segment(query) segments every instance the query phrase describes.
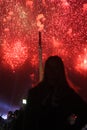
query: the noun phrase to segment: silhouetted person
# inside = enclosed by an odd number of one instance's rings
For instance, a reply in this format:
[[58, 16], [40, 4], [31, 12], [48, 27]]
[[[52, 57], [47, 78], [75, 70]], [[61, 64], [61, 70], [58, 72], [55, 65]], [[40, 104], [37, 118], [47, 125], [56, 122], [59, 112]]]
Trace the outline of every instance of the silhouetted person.
[[19, 110], [15, 110], [14, 113], [14, 121], [13, 119], [11, 130], [23, 130], [24, 121], [23, 123], [24, 119], [24, 110], [20, 108]]
[[29, 130], [44, 130], [46, 129], [51, 130], [49, 129], [56, 130], [79, 130], [83, 127], [86, 122], [87, 124], [87, 106], [86, 104], [76, 92], [74, 92], [74, 90], [70, 88], [67, 82], [65, 74], [64, 66], [63, 62], [61, 58], [57, 56], [52, 56], [48, 58], [45, 64], [43, 80], [36, 86], [29, 91], [28, 96], [28, 102], [25, 113], [24, 124], [24, 130], [26, 129]]
[[0, 115], [0, 130], [4, 130], [5, 128], [5, 121]]

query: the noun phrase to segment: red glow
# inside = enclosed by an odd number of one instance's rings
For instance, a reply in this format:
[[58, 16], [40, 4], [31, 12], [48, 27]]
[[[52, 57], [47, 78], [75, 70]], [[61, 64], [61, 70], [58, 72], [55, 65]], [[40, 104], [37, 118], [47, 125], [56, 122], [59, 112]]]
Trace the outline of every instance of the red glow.
[[69, 7], [69, 2], [68, 4], [67, 0], [61, 0], [63, 8], [64, 7]]
[[43, 14], [39, 14], [36, 19], [37, 23], [38, 31], [42, 31], [44, 28], [44, 24], [43, 23], [45, 20], [45, 18]]
[[33, 9], [33, 1], [31, 0], [26, 0], [26, 6], [27, 6], [31, 9]]
[[[83, 0], [30, 0], [16, 0], [18, 1], [12, 0], [5, 0], [7, 1], [1, 0], [0, 5], [0, 10], [1, 14], [0, 19], [0, 30], [1, 34], [0, 37], [0, 41], [3, 47], [1, 48], [4, 54], [0, 57], [3, 59], [3, 63], [8, 64], [9, 64], [12, 69], [12, 70], [16, 70], [18, 68], [24, 63], [27, 58], [29, 59], [29, 63], [34, 67], [34, 66], [38, 68], [38, 54], [39, 56], [38, 49], [38, 31], [42, 31], [42, 55], [43, 63], [48, 56], [53, 55], [58, 55], [63, 59], [65, 66], [71, 72], [75, 71], [78, 73], [80, 70], [81, 74], [87, 70], [87, 57], [86, 53], [87, 51], [84, 50], [84, 46], [87, 45], [87, 3]], [[18, 45], [14, 45], [18, 43], [15, 43], [14, 44], [15, 38], [19, 40], [23, 38], [24, 41], [23, 44], [20, 41], [19, 43], [21, 43], [19, 48], [23, 48], [21, 49], [17, 49], [21, 51], [18, 51], [16, 49]], [[29, 55], [28, 57], [26, 43], [28, 46], [29, 51]], [[6, 42], [3, 44], [4, 39]]]
[[87, 49], [85, 47], [84, 49], [84, 53], [79, 55], [77, 61], [77, 65], [76, 67], [77, 71], [78, 71], [82, 73], [85, 71], [87, 71]]
[[38, 63], [38, 59], [37, 55], [33, 55], [31, 61], [31, 63], [33, 67], [37, 67]]
[[85, 4], [83, 4], [83, 11], [87, 11], [87, 3]]
[[9, 64], [13, 71], [14, 71], [18, 68], [23, 65], [26, 60], [28, 56], [28, 50], [26, 46], [23, 46], [21, 42], [19, 41], [17, 42], [13, 43], [15, 44], [10, 44], [10, 45], [6, 43], [3, 44], [3, 63], [5, 63]]

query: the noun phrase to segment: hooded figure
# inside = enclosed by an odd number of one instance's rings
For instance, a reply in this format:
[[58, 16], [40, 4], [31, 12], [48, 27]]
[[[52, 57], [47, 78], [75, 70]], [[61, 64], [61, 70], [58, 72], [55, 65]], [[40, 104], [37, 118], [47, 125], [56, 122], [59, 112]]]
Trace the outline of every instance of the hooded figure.
[[57, 56], [50, 56], [45, 63], [43, 80], [36, 86], [30, 90], [29, 91], [28, 95], [27, 104], [25, 112], [24, 129], [31, 130], [43, 130], [47, 129], [58, 130], [81, 130], [81, 129], [87, 122], [87, 105], [82, 99], [68, 84], [66, 78], [64, 66], [63, 62], [61, 58]]

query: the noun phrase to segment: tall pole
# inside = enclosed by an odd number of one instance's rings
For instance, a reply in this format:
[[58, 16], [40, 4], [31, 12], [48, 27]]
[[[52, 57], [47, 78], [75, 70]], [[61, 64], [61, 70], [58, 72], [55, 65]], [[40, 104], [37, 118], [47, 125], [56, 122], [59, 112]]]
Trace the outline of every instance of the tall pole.
[[39, 30], [39, 81], [41, 81], [43, 77], [43, 73], [42, 60], [42, 49], [41, 42], [42, 44], [41, 37], [41, 32]]

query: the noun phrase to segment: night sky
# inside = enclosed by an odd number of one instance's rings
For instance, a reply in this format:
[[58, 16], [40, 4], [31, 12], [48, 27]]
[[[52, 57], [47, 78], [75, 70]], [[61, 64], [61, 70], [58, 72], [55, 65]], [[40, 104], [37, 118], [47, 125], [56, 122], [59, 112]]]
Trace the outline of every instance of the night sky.
[[67, 75], [67, 78], [71, 86], [87, 101], [87, 0], [0, 0], [0, 111], [6, 111], [14, 108], [20, 106], [21, 99], [28, 93], [26, 92], [38, 82], [39, 58], [38, 36], [38, 32], [41, 31], [42, 37], [42, 55], [43, 67], [47, 58], [52, 55], [57, 55], [61, 57], [64, 63]]

